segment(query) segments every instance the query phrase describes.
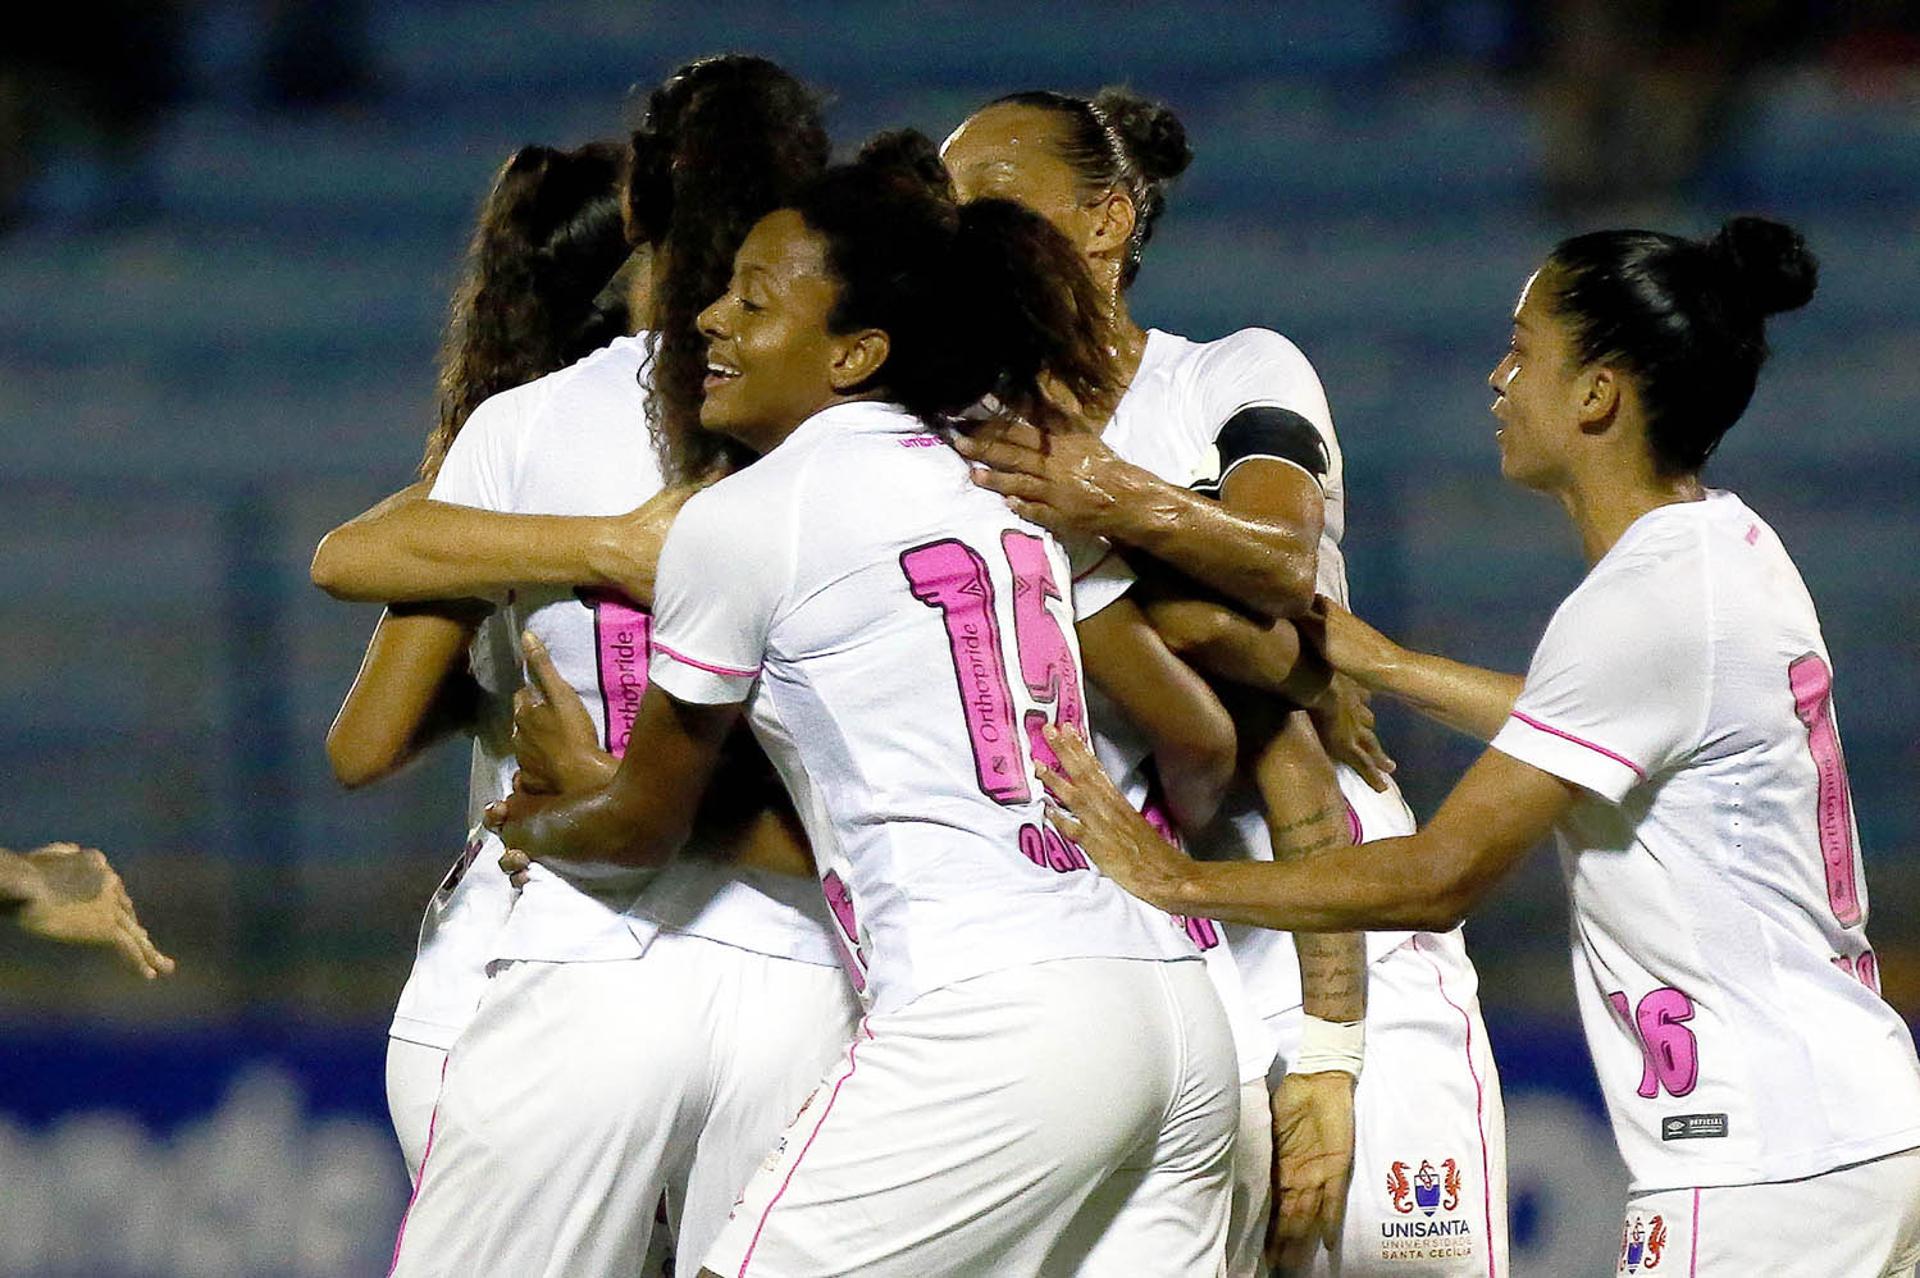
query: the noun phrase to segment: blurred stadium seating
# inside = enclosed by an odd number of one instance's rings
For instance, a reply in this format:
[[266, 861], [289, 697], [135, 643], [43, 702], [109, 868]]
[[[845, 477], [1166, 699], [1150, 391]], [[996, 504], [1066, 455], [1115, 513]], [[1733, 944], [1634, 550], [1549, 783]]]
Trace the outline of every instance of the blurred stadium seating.
[[[1347, 453], [1356, 606], [1411, 643], [1515, 669], [1581, 565], [1556, 512], [1499, 484], [1482, 379], [1505, 345], [1505, 314], [1525, 275], [1556, 238], [1585, 227], [1538, 211], [1539, 131], [1522, 84], [1471, 61], [1428, 58], [1396, 0], [1296, 0], [1263, 8], [1203, 0], [1152, 10], [1086, 3], [897, 4], [636, 6], [601, 0], [376, 5], [369, 15], [374, 97], [322, 115], [264, 114], [229, 89], [252, 39], [242, 5], [200, 6], [187, 32], [187, 100], [153, 132], [142, 219], [104, 225], [69, 216], [113, 171], [50, 163], [0, 254], [0, 634], [0, 767], [10, 780], [0, 835], [13, 848], [68, 837], [109, 848], [181, 975], [140, 990], [69, 954], [1, 944], [0, 1273], [326, 1274], [370, 1271], [404, 1196], [380, 1110], [381, 1033], [409, 958], [414, 915], [459, 841], [466, 761], [456, 748], [374, 792], [340, 795], [320, 746], [375, 614], [326, 601], [306, 584], [306, 558], [321, 532], [407, 479], [430, 415], [431, 354], [471, 212], [498, 161], [522, 141], [569, 143], [620, 132], [624, 91], [690, 55], [742, 47], [780, 58], [834, 93], [838, 138], [908, 122], [940, 136], [986, 98], [1014, 88], [1129, 82], [1182, 110], [1198, 152], [1135, 289], [1138, 319], [1201, 337], [1262, 323], [1292, 335], [1321, 368]], [[1871, 94], [1816, 66], [1770, 72], [1692, 201], [1646, 212], [1664, 228], [1699, 232], [1741, 208], [1795, 219], [1824, 259], [1821, 295], [1776, 328], [1777, 359], [1711, 475], [1772, 518], [1807, 577], [1828, 629], [1889, 997], [1920, 1015], [1920, 682], [1920, 452], [1920, 75]], [[1610, 1273], [1619, 1183], [1572, 1018], [1558, 873], [1544, 856], [1471, 928], [1512, 1112], [1521, 1273]], [[1384, 716], [1410, 797], [1428, 812], [1473, 748], [1399, 714]]]

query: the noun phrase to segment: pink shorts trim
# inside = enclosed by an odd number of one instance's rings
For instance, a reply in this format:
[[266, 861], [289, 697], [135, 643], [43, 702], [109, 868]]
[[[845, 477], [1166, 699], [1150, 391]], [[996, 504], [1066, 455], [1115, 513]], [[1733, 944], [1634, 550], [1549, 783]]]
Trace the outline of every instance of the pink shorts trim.
[[1689, 1278], [1694, 1278], [1697, 1273], [1701, 1188], [1695, 1187], [1692, 1192], [1692, 1226], [1690, 1244]]
[[745, 1278], [755, 1250], [773, 1210], [784, 1194], [831, 1112], [841, 1089], [857, 1070], [857, 1050], [863, 1034], [870, 1040], [873, 1036], [863, 1019], [848, 1054], [849, 1067], [836, 1083], [804, 1145], [794, 1159], [780, 1187], [768, 1202], [742, 1258], [735, 1278]]
[[[418, 1176], [399, 1225], [388, 1272], [390, 1278], [398, 1266], [409, 1219], [424, 1184], [433, 1147], [437, 1122], [439, 1099], [437, 1094], [434, 1108], [430, 1115], [427, 1139], [423, 1148]], [[443, 1057], [441, 1073], [441, 1089], [443, 1089], [449, 1055]]]
[[1484, 1214], [1484, 1240], [1489, 1278], [1497, 1278], [1494, 1240], [1491, 1221], [1491, 1202], [1490, 1159], [1486, 1139], [1484, 1086], [1473, 1057], [1473, 1023], [1469, 1013], [1455, 1001], [1445, 988], [1443, 972], [1439, 964], [1419, 946], [1421, 938], [1417, 933], [1412, 942], [1413, 949], [1424, 957], [1434, 970], [1437, 988], [1443, 1000], [1461, 1016], [1465, 1029], [1466, 1064], [1476, 1092], [1476, 1133], [1479, 1139], [1482, 1163], [1482, 1190]]
[[707, 663], [685, 655], [655, 640], [652, 644], [652, 650], [661, 653], [683, 664], [717, 675], [742, 678], [756, 678], [760, 673], [758, 669], [740, 669]]
[[1512, 717], [1540, 731], [1584, 747], [1628, 768], [1638, 777], [1645, 781], [1647, 775], [1641, 767], [1629, 759], [1609, 749], [1539, 721], [1515, 709]]

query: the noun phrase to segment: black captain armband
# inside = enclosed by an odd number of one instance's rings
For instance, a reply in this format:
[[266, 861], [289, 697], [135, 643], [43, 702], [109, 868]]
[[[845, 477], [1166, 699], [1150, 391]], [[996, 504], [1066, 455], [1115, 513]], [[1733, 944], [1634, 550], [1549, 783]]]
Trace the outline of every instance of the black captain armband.
[[1243, 408], [1230, 417], [1215, 437], [1219, 460], [1219, 477], [1193, 485], [1195, 490], [1216, 498], [1224, 479], [1240, 463], [1258, 459], [1279, 460], [1297, 465], [1323, 485], [1328, 476], [1330, 460], [1324, 439], [1313, 424], [1296, 412], [1275, 406], [1265, 405]]

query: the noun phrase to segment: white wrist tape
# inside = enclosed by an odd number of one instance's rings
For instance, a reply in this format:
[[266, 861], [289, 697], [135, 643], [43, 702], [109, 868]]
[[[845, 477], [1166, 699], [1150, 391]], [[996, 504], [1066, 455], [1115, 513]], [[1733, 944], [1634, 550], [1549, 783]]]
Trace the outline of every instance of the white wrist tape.
[[1365, 1021], [1339, 1022], [1325, 1020], [1312, 1015], [1305, 1015], [1300, 1048], [1288, 1065], [1287, 1074], [1305, 1074], [1334, 1071], [1345, 1072], [1358, 1079], [1364, 1059]]

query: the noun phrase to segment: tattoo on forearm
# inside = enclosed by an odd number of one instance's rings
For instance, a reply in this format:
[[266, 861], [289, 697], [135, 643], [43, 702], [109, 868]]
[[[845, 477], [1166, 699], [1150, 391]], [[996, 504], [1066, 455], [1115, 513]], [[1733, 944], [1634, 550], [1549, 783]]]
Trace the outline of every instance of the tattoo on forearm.
[[1309, 1014], [1330, 1020], [1351, 1021], [1363, 1019], [1366, 1011], [1367, 958], [1364, 933], [1300, 933], [1295, 936], [1302, 986], [1304, 1010]]

